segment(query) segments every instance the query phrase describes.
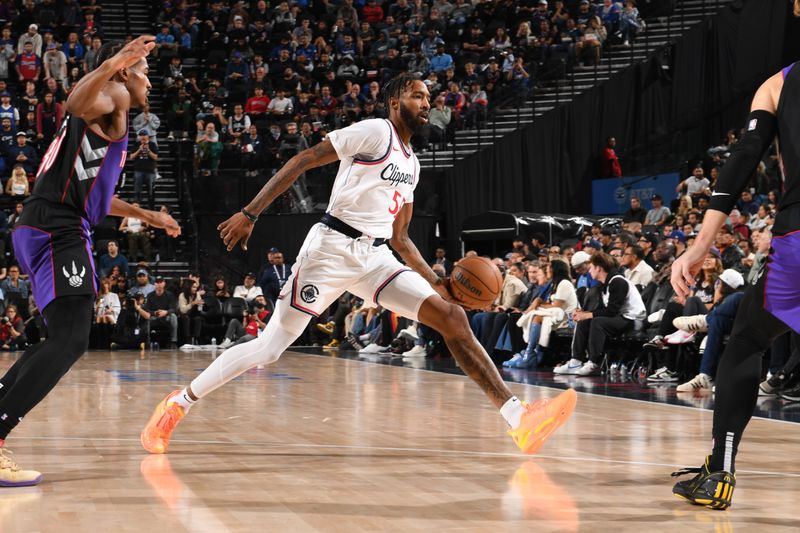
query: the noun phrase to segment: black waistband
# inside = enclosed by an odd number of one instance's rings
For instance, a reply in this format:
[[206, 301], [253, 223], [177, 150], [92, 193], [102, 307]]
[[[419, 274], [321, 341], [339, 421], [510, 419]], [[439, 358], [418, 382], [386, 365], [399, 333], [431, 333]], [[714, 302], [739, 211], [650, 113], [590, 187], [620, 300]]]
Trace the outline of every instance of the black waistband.
[[[356, 239], [366, 236], [366, 235], [344, 222], [329, 213], [325, 213], [319, 221], [330, 228], [351, 238]], [[380, 246], [386, 243], [388, 239], [382, 238], [375, 238], [372, 244], [374, 246]]]

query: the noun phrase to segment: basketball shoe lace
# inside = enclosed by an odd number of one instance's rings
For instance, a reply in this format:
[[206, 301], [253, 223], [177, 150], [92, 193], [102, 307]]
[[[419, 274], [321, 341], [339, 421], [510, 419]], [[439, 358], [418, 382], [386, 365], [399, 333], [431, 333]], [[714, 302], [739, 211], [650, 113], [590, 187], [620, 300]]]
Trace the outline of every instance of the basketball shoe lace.
[[4, 447], [0, 447], [0, 469], [8, 469], [14, 472], [21, 471], [20, 467], [16, 463], [10, 456], [14, 453]]
[[173, 430], [184, 415], [183, 408], [176, 403], [169, 403], [169, 400], [166, 406], [165, 404], [164, 412], [156, 425], [163, 433], [169, 434]]

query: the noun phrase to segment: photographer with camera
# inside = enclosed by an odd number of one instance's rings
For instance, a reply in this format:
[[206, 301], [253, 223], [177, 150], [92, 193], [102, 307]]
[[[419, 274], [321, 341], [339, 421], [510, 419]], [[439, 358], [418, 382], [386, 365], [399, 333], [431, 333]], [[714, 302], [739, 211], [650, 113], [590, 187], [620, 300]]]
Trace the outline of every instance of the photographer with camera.
[[243, 320], [232, 319], [229, 323], [224, 339], [220, 346], [223, 350], [233, 346], [248, 342], [258, 337], [259, 332], [263, 330], [269, 320], [270, 311], [267, 310], [267, 304], [266, 299], [263, 295], [259, 295], [254, 300], [252, 313], [247, 308], [243, 312]]
[[134, 179], [135, 202], [140, 202], [141, 191], [144, 184], [147, 186], [149, 209], [154, 210], [154, 184], [157, 172], [158, 148], [155, 142], [151, 141], [149, 131], [145, 128], [138, 130], [139, 140], [139, 147], [133, 152], [128, 155], [128, 161], [132, 163]]
[[134, 296], [126, 297], [117, 321], [115, 330], [111, 338], [111, 349], [124, 348], [132, 348], [137, 347], [143, 350], [148, 339], [149, 327], [149, 321], [147, 317], [147, 313], [144, 309], [145, 296], [141, 294], [137, 294]]
[[24, 349], [26, 345], [25, 326], [23, 319], [19, 314], [16, 306], [12, 304], [7, 306], [5, 314], [0, 320], [0, 340], [3, 350], [15, 351]]

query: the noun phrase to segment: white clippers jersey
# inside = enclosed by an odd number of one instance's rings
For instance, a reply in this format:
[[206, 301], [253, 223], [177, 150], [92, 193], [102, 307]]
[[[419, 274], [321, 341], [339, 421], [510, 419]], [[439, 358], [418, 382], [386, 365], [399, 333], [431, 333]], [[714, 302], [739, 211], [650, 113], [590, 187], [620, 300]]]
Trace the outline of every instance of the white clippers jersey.
[[392, 234], [392, 225], [401, 207], [406, 203], [412, 203], [414, 192], [419, 177], [420, 165], [412, 150], [404, 145], [392, 123], [385, 119], [368, 119], [353, 124], [345, 128], [333, 131], [327, 135], [340, 158], [340, 164], [327, 210], [331, 214], [365, 234], [375, 238], [390, 238]]

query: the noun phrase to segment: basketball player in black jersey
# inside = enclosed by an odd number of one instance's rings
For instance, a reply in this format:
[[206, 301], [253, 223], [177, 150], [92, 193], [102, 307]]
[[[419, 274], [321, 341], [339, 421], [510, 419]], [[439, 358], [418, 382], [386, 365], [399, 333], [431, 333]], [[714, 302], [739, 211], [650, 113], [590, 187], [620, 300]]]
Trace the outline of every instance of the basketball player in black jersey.
[[[772, 246], [768, 260], [756, 285], [748, 289], [740, 305], [729, 341], [721, 358], [717, 374], [713, 429], [713, 450], [702, 467], [682, 470], [672, 475], [696, 473], [693, 479], [676, 483], [673, 493], [696, 504], [716, 509], [727, 509], [731, 504], [735, 483], [735, 459], [739, 442], [756, 406], [762, 355], [776, 337], [788, 331], [800, 332], [800, 284], [796, 281], [800, 268], [800, 180], [800, 157], [795, 148], [800, 142], [800, 66], [792, 64], [771, 77], [759, 88], [753, 99], [745, 133], [723, 169], [712, 196], [710, 206], [695, 244], [673, 264], [671, 281], [678, 295], [688, 295], [689, 290], [713, 241], [770, 144], [776, 139], [784, 176], [784, 192], [774, 224]], [[794, 16], [800, 16], [800, 0], [794, 0]]]
[[42, 400], [87, 349], [97, 282], [91, 251], [91, 228], [109, 215], [138, 218], [155, 227], [163, 228], [172, 237], [179, 235], [181, 229], [168, 214], [140, 209], [114, 197], [117, 181], [125, 163], [128, 137], [128, 114], [131, 107], [140, 107], [146, 102], [150, 85], [146, 58], [154, 46], [154, 37], [142, 36], [127, 44], [107, 43], [98, 52], [96, 69], [76, 84], [66, 103], [66, 116], [38, 169], [35, 186], [12, 235], [16, 256], [23, 271], [29, 275], [35, 300], [47, 321], [48, 339], [28, 348], [0, 381], [0, 486], [24, 486], [38, 484], [43, 479], [39, 472], [20, 469], [5, 452], [5, 438], [30, 410]]

